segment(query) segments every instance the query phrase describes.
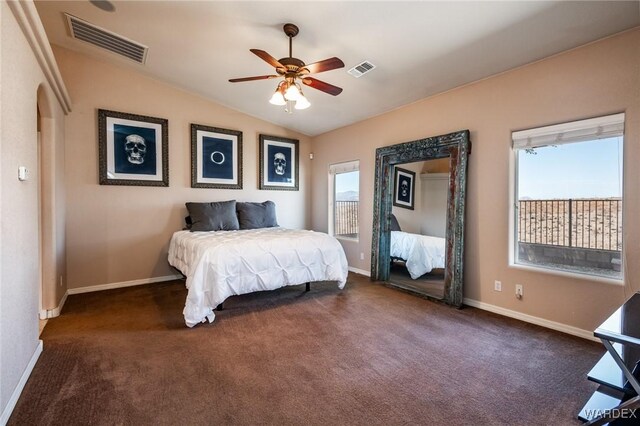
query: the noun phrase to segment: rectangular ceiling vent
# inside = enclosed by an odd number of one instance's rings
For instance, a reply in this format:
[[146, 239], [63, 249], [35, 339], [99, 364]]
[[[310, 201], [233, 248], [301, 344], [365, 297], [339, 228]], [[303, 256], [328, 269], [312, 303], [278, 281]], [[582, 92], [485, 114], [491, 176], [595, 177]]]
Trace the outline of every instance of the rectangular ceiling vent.
[[349, 74], [357, 78], [358, 78], [376, 68], [376, 66], [371, 63], [367, 61], [363, 61], [363, 62], [357, 65], [349, 70], [348, 71]]
[[65, 13], [72, 38], [83, 41], [125, 57], [141, 64], [145, 63], [148, 50], [148, 47], [89, 23], [74, 16]]

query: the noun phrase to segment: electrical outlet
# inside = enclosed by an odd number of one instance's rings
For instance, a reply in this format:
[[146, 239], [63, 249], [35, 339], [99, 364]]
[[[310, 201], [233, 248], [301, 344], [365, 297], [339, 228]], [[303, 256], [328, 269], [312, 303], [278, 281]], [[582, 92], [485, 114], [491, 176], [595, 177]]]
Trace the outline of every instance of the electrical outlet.
[[502, 291], [502, 286], [501, 281], [496, 280], [494, 283], [494, 290], [499, 292]]
[[364, 253], [360, 253], [360, 260], [364, 260]]
[[523, 297], [523, 285], [519, 284], [516, 284], [515, 286], [515, 290], [516, 298], [518, 299], [522, 299]]

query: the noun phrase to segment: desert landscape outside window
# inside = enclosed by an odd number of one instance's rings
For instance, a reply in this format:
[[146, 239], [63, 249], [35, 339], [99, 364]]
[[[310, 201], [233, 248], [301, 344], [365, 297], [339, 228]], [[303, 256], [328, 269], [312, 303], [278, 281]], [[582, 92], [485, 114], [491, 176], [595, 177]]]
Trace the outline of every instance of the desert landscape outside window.
[[513, 136], [516, 164], [515, 172], [514, 239], [514, 259], [516, 264], [622, 280], [623, 274], [622, 256], [623, 244], [623, 145], [624, 114], [608, 116], [517, 132]]
[[359, 236], [359, 222], [358, 218], [359, 208], [359, 161], [351, 161], [351, 162], [336, 164], [330, 166], [330, 175], [332, 182], [333, 193], [330, 202], [332, 206], [330, 218], [333, 231], [332, 235], [338, 238], [346, 239], [357, 240]]

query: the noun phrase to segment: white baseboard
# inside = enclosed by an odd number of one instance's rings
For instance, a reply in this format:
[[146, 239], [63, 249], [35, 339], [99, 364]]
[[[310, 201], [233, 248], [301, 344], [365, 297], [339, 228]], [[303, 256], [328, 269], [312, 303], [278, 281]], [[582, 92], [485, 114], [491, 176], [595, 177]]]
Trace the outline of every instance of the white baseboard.
[[29, 377], [43, 349], [43, 341], [39, 340], [36, 348], [18, 383], [11, 396], [0, 417], [0, 425], [6, 425], [20, 396]]
[[47, 319], [54, 318], [60, 315], [62, 309], [66, 301], [70, 291], [66, 291], [59, 303], [58, 306], [52, 309], [48, 310], [46, 310], [46, 317]]
[[463, 300], [463, 304], [483, 310], [519, 320], [579, 337], [600, 343], [600, 339], [594, 336], [593, 332], [564, 324], [548, 320], [508, 309], [482, 302], [471, 299], [465, 298]]
[[370, 272], [365, 270], [364, 270], [349, 266], [348, 269], [351, 273], [352, 272], [369, 277], [370, 277]]
[[154, 283], [169, 281], [182, 278], [182, 275], [170, 275], [166, 276], [150, 278], [121, 282], [74, 288], [68, 289], [67, 292], [70, 295], [92, 292], [114, 289], [135, 286]]

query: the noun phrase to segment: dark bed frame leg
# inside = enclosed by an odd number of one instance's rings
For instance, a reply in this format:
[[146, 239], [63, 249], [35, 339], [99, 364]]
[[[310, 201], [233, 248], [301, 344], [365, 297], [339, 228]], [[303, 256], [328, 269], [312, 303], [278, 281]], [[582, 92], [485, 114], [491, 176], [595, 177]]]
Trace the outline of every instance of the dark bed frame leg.
[[215, 310], [220, 311], [224, 310], [224, 304], [222, 303], [220, 303]]
[[310, 283], [308, 282], [307, 281], [306, 286], [305, 292], [309, 292], [310, 290]]

